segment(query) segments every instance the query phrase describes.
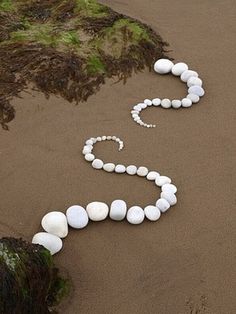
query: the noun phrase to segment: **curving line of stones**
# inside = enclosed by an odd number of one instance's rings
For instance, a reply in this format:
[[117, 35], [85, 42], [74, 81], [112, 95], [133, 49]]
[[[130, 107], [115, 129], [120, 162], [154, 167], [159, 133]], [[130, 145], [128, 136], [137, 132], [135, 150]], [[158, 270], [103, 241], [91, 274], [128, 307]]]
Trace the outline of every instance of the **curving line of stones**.
[[186, 108], [190, 107], [194, 104], [199, 102], [200, 98], [206, 93], [202, 87], [203, 83], [196, 71], [190, 70], [186, 63], [180, 62], [175, 64], [171, 61], [167, 59], [159, 59], [154, 65], [154, 71], [160, 74], [167, 74], [171, 72], [174, 76], [180, 77], [181, 81], [187, 84], [188, 89], [188, 93], [186, 97], [181, 100], [176, 99], [172, 100], [165, 98], [166, 99], [155, 98], [152, 100], [146, 99], [141, 103], [139, 103], [133, 107], [131, 111], [131, 115], [134, 121], [141, 126], [149, 128], [157, 127], [155, 126], [157, 125], [144, 123], [140, 117], [141, 111], [151, 106], [160, 106], [165, 109], [172, 108], [177, 109], [181, 107]]
[[91, 162], [92, 167], [98, 170], [102, 169], [107, 172], [120, 174], [125, 173], [129, 175], [137, 175], [155, 183], [161, 190], [160, 197], [154, 205], [147, 205], [144, 209], [139, 206], [133, 206], [128, 209], [127, 204], [124, 200], [114, 200], [109, 207], [105, 202], [94, 201], [88, 204], [85, 208], [80, 205], [75, 205], [71, 206], [67, 209], [65, 214], [59, 211], [53, 211], [46, 214], [41, 221], [41, 226], [45, 230], [34, 235], [32, 243], [43, 245], [50, 251], [52, 255], [60, 251], [63, 245], [62, 239], [68, 235], [68, 225], [73, 228], [77, 229], [81, 229], [87, 226], [90, 221], [101, 221], [105, 219], [109, 216], [113, 221], [121, 221], [126, 218], [129, 223], [136, 225], [141, 224], [145, 218], [151, 221], [157, 221], [169, 208], [177, 203], [176, 193], [177, 189], [169, 177], [161, 175], [156, 171], [150, 171], [144, 166], [127, 165], [115, 164], [111, 162], [104, 163], [101, 159], [96, 158], [93, 152], [94, 144], [103, 141], [116, 141], [119, 145], [119, 152], [123, 149], [124, 145], [123, 141], [115, 136], [92, 137], [86, 141], [82, 152], [86, 161]]

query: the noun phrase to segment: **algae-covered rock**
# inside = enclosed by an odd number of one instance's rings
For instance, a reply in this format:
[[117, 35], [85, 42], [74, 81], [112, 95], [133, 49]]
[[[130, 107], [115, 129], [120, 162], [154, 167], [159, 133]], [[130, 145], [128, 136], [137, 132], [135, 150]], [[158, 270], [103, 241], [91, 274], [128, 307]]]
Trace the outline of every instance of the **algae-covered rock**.
[[53, 308], [68, 291], [68, 282], [60, 277], [58, 274], [58, 269], [54, 266], [52, 258], [48, 250], [39, 245], [28, 243], [20, 239], [8, 238], [2, 238], [0, 241], [0, 314], [42, 314], [50, 313]]

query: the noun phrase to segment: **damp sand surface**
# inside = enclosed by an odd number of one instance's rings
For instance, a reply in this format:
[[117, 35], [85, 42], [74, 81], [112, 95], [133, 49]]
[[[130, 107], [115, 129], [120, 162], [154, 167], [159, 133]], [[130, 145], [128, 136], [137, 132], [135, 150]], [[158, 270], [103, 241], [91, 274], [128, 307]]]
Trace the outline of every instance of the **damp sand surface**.
[[143, 206], [154, 202], [159, 196], [159, 190], [151, 183], [141, 178], [110, 174], [93, 170], [83, 159], [80, 152], [84, 140], [91, 136], [115, 134], [125, 140], [125, 150], [119, 153], [114, 143], [102, 143], [95, 146], [95, 153], [105, 160], [127, 164], [144, 165], [171, 177], [179, 188], [178, 204], [157, 223], [147, 223], [134, 227], [125, 222], [116, 223], [108, 220], [100, 223], [92, 223], [83, 231], [71, 231], [65, 240], [63, 252], [54, 257], [56, 264], [67, 271], [73, 280], [73, 292], [69, 300], [61, 305], [60, 313], [73, 314], [131, 314], [185, 314], [196, 313], [219, 314], [234, 314], [236, 309], [235, 292], [235, 238], [236, 234], [235, 211], [235, 179], [234, 175], [236, 146], [234, 138], [236, 109], [232, 101], [234, 94], [233, 62], [235, 55], [235, 1], [204, 1], [190, 2], [186, 0], [122, 1], [103, 1], [119, 12], [129, 15], [149, 24], [169, 42], [176, 60], [184, 61], [199, 72], [204, 81], [207, 93], [200, 103], [189, 109], [174, 111], [152, 107], [141, 114], [145, 121], [158, 124], [154, 131], [138, 127], [130, 118], [129, 111], [132, 105], [147, 97], [184, 97], [186, 87], [171, 76], [159, 77], [146, 71], [133, 76], [125, 85], [108, 81], [97, 94], [89, 98], [87, 102], [76, 106], [54, 96], [47, 101], [42, 94], [35, 92], [22, 93], [22, 97], [14, 100], [17, 116], [11, 123], [9, 132], [0, 131], [0, 175], [1, 179], [0, 200], [1, 216], [0, 235], [20, 236], [29, 240], [40, 228], [40, 220], [45, 213], [51, 210], [64, 210], [69, 205], [77, 203], [84, 205], [93, 200], [100, 200], [108, 203], [117, 198], [125, 199], [129, 205], [139, 204]]

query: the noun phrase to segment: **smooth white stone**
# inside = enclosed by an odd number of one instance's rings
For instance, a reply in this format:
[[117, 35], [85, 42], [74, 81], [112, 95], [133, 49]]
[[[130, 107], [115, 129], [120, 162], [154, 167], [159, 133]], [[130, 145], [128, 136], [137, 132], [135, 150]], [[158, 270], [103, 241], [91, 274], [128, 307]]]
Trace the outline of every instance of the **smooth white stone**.
[[175, 205], [177, 202], [177, 198], [175, 194], [171, 192], [161, 192], [161, 198], [166, 199], [171, 206]]
[[159, 176], [161, 175], [157, 172], [155, 171], [151, 171], [147, 174], [147, 178], [146, 176], [147, 180], [154, 181], [158, 175]]
[[181, 107], [182, 104], [180, 100], [172, 100], [171, 104], [173, 108], [177, 109]]
[[166, 59], [159, 59], [159, 60], [155, 62], [154, 67], [155, 72], [159, 73], [160, 74], [165, 74], [169, 73], [174, 65], [170, 60]]
[[73, 205], [68, 208], [66, 212], [67, 221], [69, 225], [70, 226], [77, 229], [81, 229], [87, 226], [87, 225], [89, 221], [88, 215], [85, 209], [81, 206], [77, 205]]
[[130, 175], [135, 175], [137, 172], [137, 167], [135, 165], [131, 165], [126, 168], [126, 172]]
[[106, 136], [102, 136], [102, 141], [104, 141], [108, 138]]
[[171, 179], [169, 177], [165, 176], [158, 176], [157, 178], [156, 176], [155, 183], [156, 185], [160, 187], [165, 184], [170, 183], [171, 183]]
[[57, 211], [52, 211], [45, 215], [42, 219], [41, 224], [44, 230], [49, 233], [53, 234], [61, 238], [65, 238], [67, 236], [68, 232], [68, 226], [66, 217], [64, 214], [64, 213]]
[[138, 168], [137, 171], [137, 175], [143, 177], [147, 175], [148, 173], [148, 168], [142, 166]]
[[130, 208], [129, 209], [127, 213], [127, 219], [130, 224], [141, 224], [143, 221], [145, 217], [144, 212], [142, 208], [138, 206], [134, 206]]
[[205, 93], [204, 89], [200, 86], [194, 85], [195, 86], [191, 86], [188, 90], [189, 95], [190, 94], [194, 94], [200, 96], [198, 97], [202, 97]]
[[161, 212], [158, 207], [151, 205], [149, 205], [144, 208], [144, 211], [146, 218], [150, 220], [151, 221], [156, 221], [160, 218], [161, 214]]
[[198, 95], [194, 94], [188, 94], [187, 97], [189, 99], [193, 102], [191, 103], [198, 103], [200, 99], [200, 97]]
[[139, 112], [142, 110], [142, 109], [140, 105], [137, 105], [133, 107], [133, 109]]
[[192, 101], [188, 98], [183, 98], [181, 102], [182, 106], [182, 107], [187, 108], [192, 106]]
[[107, 136], [107, 140], [111, 140], [112, 138], [112, 136]]
[[187, 82], [187, 86], [189, 87], [197, 85], [200, 86], [202, 86], [203, 82], [202, 81], [199, 77], [190, 77]]
[[91, 139], [95, 145], [96, 141], [97, 142], [96, 138], [91, 138]]
[[132, 120], [136, 121], [136, 122], [141, 120], [139, 116], [137, 117], [136, 117]]
[[94, 160], [95, 158], [95, 156], [93, 154], [89, 153], [85, 155], [85, 160], [90, 162]]
[[147, 108], [147, 104], [143, 103], [141, 103], [140, 106], [142, 109], [146, 109]]
[[92, 147], [94, 143], [93, 140], [90, 139], [85, 142], [86, 145], [91, 145]]
[[136, 113], [132, 114], [132, 116], [133, 118], [138, 117], [139, 117], [138, 113]]
[[115, 141], [117, 137], [116, 136], [112, 136], [112, 140]]
[[163, 198], [159, 198], [161, 199], [158, 199], [156, 203], [156, 207], [163, 213], [167, 211], [170, 207], [170, 206], [169, 202], [165, 199]]
[[109, 207], [105, 203], [101, 202], [92, 202], [87, 205], [86, 210], [90, 219], [93, 221], [101, 221], [105, 219], [108, 215], [109, 211]]
[[116, 165], [115, 170], [116, 173], [125, 173], [126, 171], [126, 167], [123, 165], [118, 165], [120, 164]]
[[161, 99], [160, 98], [156, 98], [152, 100], [153, 106], [160, 106], [161, 104]]
[[98, 142], [102, 141], [102, 138], [101, 137], [97, 137], [97, 141], [100, 141]]
[[109, 213], [110, 218], [116, 221], [120, 221], [124, 219], [126, 215], [127, 211], [127, 206], [125, 201], [121, 200], [114, 200], [111, 205], [110, 210], [110, 215]]
[[103, 168], [103, 164], [104, 164], [102, 160], [98, 159], [94, 159], [92, 163], [92, 167], [95, 169], [102, 169]]
[[145, 99], [144, 102], [147, 106], [152, 106], [152, 101], [149, 99]]
[[113, 172], [115, 169], [115, 164], [111, 163], [107, 163], [103, 165], [103, 169], [108, 172]]
[[57, 236], [46, 232], [39, 232], [33, 236], [32, 243], [34, 244], [38, 244], [43, 246], [48, 250], [50, 251], [51, 255], [53, 255], [57, 253], [62, 249], [63, 243], [61, 239]]
[[173, 184], [172, 184], [166, 183], [168, 184], [164, 184], [161, 188], [163, 192], [167, 192], [176, 193], [177, 191], [177, 187]]
[[182, 73], [180, 79], [181, 77], [181, 81], [186, 82], [188, 81], [190, 77], [198, 77], [198, 73], [195, 71], [189, 70], [187, 70]]
[[85, 155], [92, 152], [93, 147], [91, 145], [88, 145], [84, 146], [83, 150], [83, 154]]
[[173, 66], [171, 71], [173, 75], [178, 76], [180, 76], [184, 71], [188, 70], [188, 65], [186, 63], [180, 62], [178, 63], [177, 63]]
[[161, 101], [161, 105], [163, 108], [167, 108], [166, 109], [171, 107], [171, 103], [170, 99], [164, 99]]

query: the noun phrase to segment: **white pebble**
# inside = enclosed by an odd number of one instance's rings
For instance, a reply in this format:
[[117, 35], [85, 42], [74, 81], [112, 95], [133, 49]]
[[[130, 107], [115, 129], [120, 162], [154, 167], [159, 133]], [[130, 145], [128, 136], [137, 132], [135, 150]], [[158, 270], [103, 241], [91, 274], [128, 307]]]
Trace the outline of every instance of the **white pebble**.
[[147, 106], [152, 106], [152, 101], [149, 99], [145, 99], [144, 102]]
[[161, 192], [161, 198], [166, 199], [171, 206], [175, 205], [177, 202], [177, 198], [174, 193], [170, 192]]
[[137, 173], [138, 176], [145, 177], [148, 173], [148, 168], [142, 166], [138, 168]]
[[171, 107], [171, 103], [170, 99], [163, 99], [161, 102], [161, 106], [166, 109]]
[[191, 103], [198, 103], [200, 99], [200, 97], [198, 95], [194, 94], [188, 94], [187, 97], [188, 98], [193, 102]]
[[90, 162], [94, 160], [95, 158], [95, 156], [93, 154], [89, 153], [85, 155], [85, 160]]
[[94, 159], [92, 163], [92, 167], [95, 169], [102, 169], [103, 168], [103, 164], [104, 164], [102, 160], [98, 159]]
[[171, 104], [173, 108], [177, 109], [181, 107], [182, 104], [180, 100], [172, 100]]
[[117, 173], [125, 173], [126, 171], [126, 167], [123, 165], [118, 164], [117, 166], [116, 164], [115, 171]]
[[39, 232], [33, 236], [32, 243], [34, 244], [38, 244], [43, 246], [48, 250], [50, 251], [51, 255], [53, 255], [57, 253], [61, 250], [63, 245], [62, 241], [58, 236], [45, 232]]
[[152, 100], [153, 106], [159, 106], [161, 103], [161, 99], [160, 98], [156, 98]]
[[181, 75], [181, 81], [186, 82], [188, 81], [190, 77], [198, 77], [198, 73], [195, 71], [189, 70], [184, 71]]
[[93, 140], [89, 139], [90, 140], [87, 140], [85, 144], [88, 145], [94, 146], [92, 145], [94, 144]]
[[182, 106], [182, 107], [187, 108], [191, 106], [192, 106], [192, 101], [188, 98], [183, 98], [181, 102]]
[[88, 215], [85, 209], [81, 206], [77, 205], [73, 205], [68, 208], [66, 212], [66, 215], [69, 226], [70, 226], [77, 229], [81, 229], [87, 226], [87, 225], [89, 221]]
[[96, 141], [100, 141], [98, 142], [102, 141], [102, 138], [100, 137], [95, 138], [98, 140]]
[[144, 212], [142, 208], [138, 206], [134, 206], [130, 208], [127, 213], [127, 219], [129, 223], [134, 224], [141, 224], [143, 221], [145, 217]]
[[158, 175], [159, 176], [161, 175], [157, 172], [155, 171], [151, 171], [147, 174], [147, 178], [146, 176], [147, 180], [154, 181]]
[[92, 202], [87, 205], [86, 210], [90, 219], [93, 221], [101, 221], [105, 219], [108, 215], [109, 211], [109, 207], [105, 203], [101, 202]]
[[188, 90], [189, 95], [190, 94], [194, 94], [200, 96], [198, 97], [202, 97], [205, 93], [204, 89], [200, 86], [194, 85], [195, 86], [191, 86]]
[[177, 191], [177, 187], [173, 184], [166, 183], [168, 184], [164, 184], [161, 188], [161, 189], [163, 192], [167, 192], [176, 193]]
[[187, 82], [187, 86], [190, 87], [195, 85], [202, 86], [202, 80], [200, 78], [196, 77], [190, 77]]
[[165, 199], [162, 198], [158, 199], [156, 203], [156, 207], [163, 213], [167, 211], [170, 207], [170, 205], [168, 201]]
[[67, 236], [68, 232], [68, 226], [66, 217], [64, 214], [64, 213], [57, 211], [52, 211], [45, 215], [42, 219], [41, 224], [44, 230], [49, 233], [53, 234], [61, 238], [65, 238]]
[[177, 63], [173, 66], [171, 72], [172, 70], [172, 74], [176, 76], [180, 76], [184, 71], [188, 70], [188, 67], [186, 63], [180, 62], [178, 63]]
[[131, 165], [126, 168], [126, 172], [130, 175], [135, 175], [137, 172], [137, 167], [135, 165]]
[[107, 163], [103, 165], [103, 169], [108, 172], [113, 172], [115, 169], [115, 164], [111, 163]]
[[156, 176], [155, 183], [156, 185], [160, 187], [165, 184], [170, 183], [171, 183], [171, 179], [169, 177], [165, 176], [158, 176], [157, 178]]
[[152, 205], [149, 205], [144, 208], [144, 211], [146, 218], [150, 220], [151, 221], [156, 221], [160, 218], [161, 214], [161, 212], [157, 207]]
[[85, 147], [84, 145], [83, 152], [84, 156], [85, 155], [92, 152], [93, 147], [91, 146], [93, 145], [86, 145]]
[[126, 215], [127, 211], [127, 206], [125, 201], [121, 200], [114, 200], [111, 205], [110, 210], [110, 214], [109, 214], [111, 219], [116, 221], [120, 221], [124, 219]]
[[169, 73], [174, 65], [170, 60], [166, 59], [159, 59], [159, 60], [155, 62], [154, 67], [155, 72], [159, 73], [160, 74], [165, 74]]

